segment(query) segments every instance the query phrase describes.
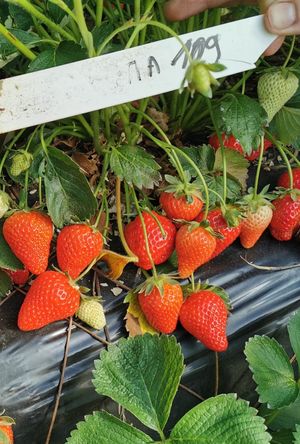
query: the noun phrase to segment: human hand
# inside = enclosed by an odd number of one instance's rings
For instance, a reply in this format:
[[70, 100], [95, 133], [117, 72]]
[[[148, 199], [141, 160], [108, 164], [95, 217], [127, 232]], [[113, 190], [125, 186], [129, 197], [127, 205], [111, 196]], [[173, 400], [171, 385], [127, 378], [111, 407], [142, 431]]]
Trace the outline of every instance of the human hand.
[[[273, 0], [263, 0], [260, 2], [263, 12], [265, 13], [264, 17], [266, 29], [272, 33], [276, 34], [279, 36], [267, 50], [264, 55], [272, 55], [279, 49], [283, 42], [284, 36], [289, 35], [300, 34], [300, 0], [291, 0], [287, 1]], [[231, 6], [238, 3], [233, 0], [169, 0], [165, 6], [165, 12], [168, 19], [173, 20], [181, 20], [211, 8]], [[238, 4], [253, 4], [258, 3], [254, 0], [241, 0]]]

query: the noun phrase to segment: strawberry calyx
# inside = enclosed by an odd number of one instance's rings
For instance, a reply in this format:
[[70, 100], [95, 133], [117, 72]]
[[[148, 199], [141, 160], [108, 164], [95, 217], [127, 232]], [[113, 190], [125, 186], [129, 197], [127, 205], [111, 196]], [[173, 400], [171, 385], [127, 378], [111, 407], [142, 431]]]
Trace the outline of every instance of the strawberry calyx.
[[1, 415], [0, 418], [0, 427], [3, 426], [8, 426], [15, 425], [15, 423], [14, 419], [8, 416], [5, 416]]
[[230, 301], [229, 296], [225, 290], [221, 287], [209, 284], [209, 281], [201, 282], [200, 279], [197, 283], [184, 285], [182, 287], [184, 298], [187, 298], [192, 294], [202, 291], [207, 290], [212, 292], [218, 295], [224, 302], [228, 311], [232, 310], [232, 307]]
[[169, 175], [165, 175], [165, 179], [168, 185], [161, 190], [167, 193], [172, 193], [177, 198], [184, 196], [189, 204], [193, 203], [193, 198], [196, 197], [202, 200], [203, 198], [198, 186], [197, 186], [196, 182], [191, 183], [191, 177], [190, 172], [186, 171], [184, 173], [185, 177], [185, 181], [183, 181], [177, 177]]
[[134, 293], [144, 293], [146, 297], [148, 295], [152, 292], [154, 288], [157, 288], [161, 296], [163, 295], [164, 289], [164, 285], [167, 283], [173, 285], [178, 285], [178, 282], [169, 275], [163, 274], [155, 276], [152, 276], [148, 278], [140, 285], [134, 290]]
[[213, 236], [220, 239], [223, 239], [223, 235], [221, 233], [217, 232], [210, 226], [210, 222], [206, 219], [203, 219], [201, 222], [193, 221], [188, 222], [184, 221], [179, 221], [182, 222], [186, 225], [188, 225], [188, 231], [191, 232], [200, 227], [205, 229], [206, 230]]
[[264, 206], [268, 206], [272, 208], [273, 208], [273, 206], [271, 202], [275, 198], [274, 194], [272, 194], [268, 193], [269, 187], [269, 185], [266, 185], [261, 191], [260, 193], [255, 193], [253, 188], [252, 187], [248, 189], [248, 194], [242, 197], [244, 198], [238, 203], [241, 205], [241, 209], [244, 209], [245, 211], [249, 211], [252, 213], [256, 213], [260, 207]]
[[294, 189], [288, 189], [281, 187], [277, 187], [277, 188], [274, 192], [275, 197], [273, 198], [283, 198], [288, 195], [290, 196], [293, 201], [297, 201], [299, 199], [300, 193], [300, 189], [292, 188]]
[[236, 227], [240, 224], [242, 216], [241, 210], [236, 206], [232, 205], [223, 205], [223, 203], [220, 207], [221, 209], [222, 215], [226, 222], [229, 228], [230, 227]]

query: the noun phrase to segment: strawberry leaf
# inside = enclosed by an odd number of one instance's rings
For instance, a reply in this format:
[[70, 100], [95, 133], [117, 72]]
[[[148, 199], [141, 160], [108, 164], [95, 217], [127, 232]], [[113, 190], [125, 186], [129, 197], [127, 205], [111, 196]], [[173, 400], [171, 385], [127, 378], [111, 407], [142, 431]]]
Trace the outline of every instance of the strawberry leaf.
[[122, 444], [126, 443], [135, 444], [146, 444], [152, 441], [150, 437], [141, 431], [113, 416], [103, 411], [101, 412], [96, 412], [92, 415], [85, 416], [85, 421], [78, 422], [76, 429], [71, 432], [71, 436], [67, 439], [67, 443], [72, 444], [82, 444], [86, 443], [91, 444]]
[[280, 431], [272, 433], [272, 439], [271, 443], [274, 444], [291, 444], [293, 441], [293, 435], [292, 431], [288, 430], [280, 430]]
[[253, 378], [257, 385], [257, 390], [260, 402], [267, 403], [270, 408], [280, 408], [288, 405], [295, 401], [299, 391], [298, 386], [294, 378], [294, 372], [287, 355], [283, 348], [275, 339], [264, 336], [256, 336], [248, 341], [245, 347], [245, 354], [251, 370], [253, 373]]
[[[205, 179], [210, 192], [209, 191], [210, 204], [211, 208], [221, 201], [218, 195], [223, 196], [223, 182], [224, 180], [222, 175], [217, 173], [215, 174], [210, 174], [205, 176]], [[241, 197], [241, 186], [239, 182], [235, 179], [227, 175], [227, 199], [230, 201], [235, 201]], [[199, 180], [199, 187], [204, 196], [204, 190], [201, 185], [201, 183]]]
[[12, 288], [12, 281], [8, 274], [1, 270], [0, 271], [0, 298], [6, 296]]
[[[269, 444], [271, 437], [266, 431], [263, 418], [256, 415], [257, 411], [253, 408], [249, 406], [247, 402], [243, 400], [237, 400], [234, 394], [224, 394], [206, 400], [192, 409], [182, 417], [172, 430], [170, 437], [172, 443], [192, 444], [206, 442], [210, 444], [230, 444], [234, 443], [245, 444]], [[200, 440], [205, 438], [205, 442]]]
[[263, 128], [267, 120], [267, 116], [265, 111], [257, 101], [245, 95], [239, 94], [234, 95], [228, 92], [215, 108], [215, 113], [219, 128], [227, 134], [233, 134], [239, 141], [244, 150], [244, 153], [251, 154], [252, 149], [257, 149], [260, 143], [260, 137], [263, 133]]
[[[228, 148], [224, 148], [225, 155], [226, 161], [227, 173], [229, 174], [239, 181], [243, 190], [245, 190], [247, 186], [248, 170], [249, 163], [240, 153]], [[214, 167], [214, 171], [223, 171], [222, 149], [216, 151], [216, 155]]]
[[300, 109], [284, 106], [275, 116], [272, 122], [271, 128], [273, 133], [283, 142], [287, 144], [292, 144], [299, 141], [300, 135]]
[[24, 268], [22, 263], [16, 257], [13, 253], [9, 246], [6, 242], [3, 236], [3, 224], [0, 224], [0, 252], [1, 250], [0, 259], [0, 268], [8, 269], [13, 271]]
[[297, 425], [296, 428], [296, 432], [292, 435], [294, 435], [294, 444], [300, 444], [300, 425]]
[[269, 417], [273, 419], [270, 422], [269, 428], [273, 430], [288, 429], [295, 430], [297, 424], [300, 424], [300, 393], [295, 401], [289, 405], [278, 410], [274, 410], [268, 409], [264, 404], [260, 409], [260, 415], [265, 417], [267, 421]]
[[118, 147], [114, 147], [111, 154], [110, 165], [113, 171], [121, 180], [125, 180], [128, 184], [137, 186], [139, 188], [143, 188], [153, 189], [154, 185], [158, 185], [159, 181], [161, 180], [161, 176], [159, 172], [160, 167], [151, 155], [143, 149], [137, 146], [123, 145]]
[[298, 363], [298, 367], [300, 364], [300, 310], [298, 310], [289, 322], [288, 327], [289, 338]]
[[[190, 157], [199, 168], [203, 172], [212, 171], [214, 166], [215, 158], [215, 153], [213, 148], [209, 145], [203, 145], [199, 146], [195, 146], [183, 147], [179, 149]], [[198, 176], [195, 170], [186, 159], [186, 158], [178, 154], [179, 159], [182, 166], [184, 170], [189, 172], [192, 177]]]
[[147, 335], [126, 339], [121, 339], [118, 344], [109, 346], [107, 351], [102, 352], [99, 360], [95, 362], [94, 378], [93, 383], [98, 393], [110, 397], [134, 415], [145, 425], [161, 433], [167, 422], [171, 408], [183, 371], [183, 356], [174, 336]]
[[97, 206], [96, 200], [84, 175], [79, 169], [78, 165], [74, 162], [65, 154], [61, 151], [52, 147], [47, 150], [44, 178], [47, 207], [51, 218], [53, 222], [57, 227], [61, 227], [65, 224], [70, 223], [72, 220], [77, 221], [85, 221], [95, 214]]

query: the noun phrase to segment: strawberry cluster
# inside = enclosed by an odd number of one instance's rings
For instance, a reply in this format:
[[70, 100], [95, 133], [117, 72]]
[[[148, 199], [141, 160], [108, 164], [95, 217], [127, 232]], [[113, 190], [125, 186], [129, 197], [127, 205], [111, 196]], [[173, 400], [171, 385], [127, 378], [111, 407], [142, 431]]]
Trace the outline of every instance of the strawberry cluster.
[[[25, 284], [29, 277], [29, 272], [37, 276], [33, 281], [21, 307], [18, 317], [18, 326], [21, 330], [26, 331], [38, 329], [50, 323], [73, 315], [80, 311], [81, 299], [80, 289], [75, 280], [80, 277], [80, 273], [88, 267], [99, 255], [103, 247], [103, 238], [100, 232], [87, 224], [75, 224], [64, 227], [60, 232], [57, 238], [56, 251], [59, 271], [47, 270], [49, 261], [51, 243], [53, 238], [54, 229], [53, 224], [49, 216], [39, 211], [17, 211], [7, 218], [3, 225], [3, 236], [15, 255], [24, 264], [24, 269], [9, 273], [16, 284]], [[83, 319], [88, 318], [95, 328], [98, 324], [95, 319], [101, 317], [101, 322], [103, 327], [103, 310], [99, 302], [95, 308], [95, 300], [89, 302], [94, 305], [90, 310], [86, 308], [87, 300], [81, 302], [86, 305], [83, 311]]]

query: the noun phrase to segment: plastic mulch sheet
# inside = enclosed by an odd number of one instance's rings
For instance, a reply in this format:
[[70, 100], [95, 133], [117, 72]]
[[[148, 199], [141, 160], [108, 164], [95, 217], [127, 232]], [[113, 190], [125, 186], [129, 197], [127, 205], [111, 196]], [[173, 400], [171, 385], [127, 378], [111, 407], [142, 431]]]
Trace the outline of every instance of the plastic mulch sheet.
[[[258, 334], [275, 335], [284, 345], [288, 344], [285, 326], [290, 316], [300, 305], [300, 274], [297, 268], [273, 272], [257, 270], [243, 261], [240, 256], [246, 256], [248, 260], [261, 265], [283, 266], [299, 263], [299, 244], [295, 240], [291, 242], [276, 242], [267, 232], [256, 246], [249, 251], [242, 249], [238, 241], [220, 256], [201, 268], [197, 277], [225, 288], [229, 294], [234, 309], [228, 323], [228, 332], [230, 344], [228, 351], [220, 355], [220, 392], [236, 392], [243, 398], [255, 401], [254, 385], [243, 354], [245, 341], [251, 336]], [[16, 443], [29, 444], [37, 444], [44, 443], [50, 423], [64, 352], [67, 322], [57, 322], [38, 331], [23, 333], [16, 328], [17, 313], [24, 297], [22, 294], [14, 294], [0, 309], [0, 408], [5, 408], [7, 414], [15, 418], [17, 424], [15, 428]], [[60, 405], [51, 443], [62, 444], [76, 424], [86, 414], [99, 409], [118, 412], [118, 407], [113, 402], [98, 395], [91, 384], [93, 363], [104, 346], [88, 334], [75, 327], [72, 332], [68, 359]], [[214, 392], [214, 378], [215, 354], [205, 348], [179, 327], [176, 335], [182, 346], [186, 361], [186, 367], [182, 383], [205, 397], [211, 397]], [[127, 308], [123, 303], [124, 292], [117, 297], [110, 291], [115, 285], [101, 277], [101, 287], [108, 324], [109, 340], [113, 342], [126, 335], [123, 319]], [[176, 397], [171, 416], [170, 424], [200, 401], [181, 387]], [[136, 269], [128, 267], [122, 277], [125, 284], [132, 287], [135, 283]], [[96, 333], [105, 338], [104, 331]]]

